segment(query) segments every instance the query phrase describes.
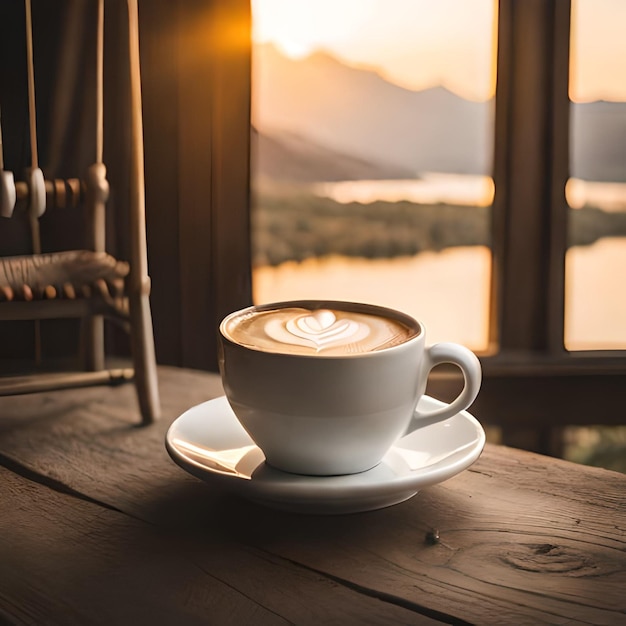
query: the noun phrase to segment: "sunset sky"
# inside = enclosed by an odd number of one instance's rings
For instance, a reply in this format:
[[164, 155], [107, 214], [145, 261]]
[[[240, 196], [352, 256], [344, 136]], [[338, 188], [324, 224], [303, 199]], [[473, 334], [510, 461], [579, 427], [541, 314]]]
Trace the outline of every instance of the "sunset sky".
[[[495, 49], [495, 0], [252, 0], [253, 16], [253, 37], [256, 42], [272, 42], [289, 56], [300, 57], [320, 49], [327, 51], [350, 65], [375, 69], [387, 79], [407, 88], [421, 89], [440, 84], [466, 98], [483, 101], [493, 95], [495, 84], [492, 66]], [[570, 96], [575, 100], [584, 101], [600, 99], [626, 101], [626, 39], [623, 35], [626, 16], [626, 0], [573, 0], [573, 46]]]

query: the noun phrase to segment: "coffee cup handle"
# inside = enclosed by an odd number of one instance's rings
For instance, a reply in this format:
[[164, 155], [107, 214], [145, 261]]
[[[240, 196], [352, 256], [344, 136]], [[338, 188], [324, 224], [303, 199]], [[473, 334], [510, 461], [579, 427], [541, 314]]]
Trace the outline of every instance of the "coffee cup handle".
[[459, 344], [447, 342], [441, 342], [425, 348], [425, 365], [424, 376], [428, 377], [431, 370], [437, 365], [447, 363], [454, 364], [460, 368], [464, 377], [464, 386], [462, 391], [451, 403], [434, 410], [423, 412], [416, 408], [408, 432], [425, 426], [443, 421], [468, 408], [478, 395], [482, 378], [482, 372], [480, 362], [473, 352]]

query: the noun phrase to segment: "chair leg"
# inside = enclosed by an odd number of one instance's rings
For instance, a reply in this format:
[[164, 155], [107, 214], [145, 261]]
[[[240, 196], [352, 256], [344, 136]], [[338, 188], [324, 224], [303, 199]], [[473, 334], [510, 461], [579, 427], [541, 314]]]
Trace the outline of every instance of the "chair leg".
[[84, 368], [88, 371], [100, 371], [104, 369], [105, 365], [104, 334], [104, 317], [99, 315], [82, 319], [82, 338], [83, 350]]
[[148, 294], [129, 295], [130, 328], [132, 351], [135, 373], [135, 382], [142, 419], [142, 424], [146, 425], [151, 423], [160, 417], [160, 400], [159, 395], [152, 321]]

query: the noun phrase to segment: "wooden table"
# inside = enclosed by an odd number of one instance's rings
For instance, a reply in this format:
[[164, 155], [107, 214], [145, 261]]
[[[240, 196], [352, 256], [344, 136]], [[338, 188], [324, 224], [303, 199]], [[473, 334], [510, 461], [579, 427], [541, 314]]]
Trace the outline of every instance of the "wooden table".
[[[427, 488], [407, 502], [378, 511], [342, 516], [312, 516], [281, 513], [216, 492], [172, 463], [164, 448], [166, 427], [187, 407], [222, 394], [218, 376], [161, 367], [160, 380], [165, 419], [151, 427], [137, 427], [137, 407], [132, 386], [95, 388], [7, 398], [0, 400], [0, 624], [168, 624], [490, 624], [626, 624], [626, 476], [488, 444], [478, 463], [443, 484]], [[431, 541], [436, 528], [440, 541]]]

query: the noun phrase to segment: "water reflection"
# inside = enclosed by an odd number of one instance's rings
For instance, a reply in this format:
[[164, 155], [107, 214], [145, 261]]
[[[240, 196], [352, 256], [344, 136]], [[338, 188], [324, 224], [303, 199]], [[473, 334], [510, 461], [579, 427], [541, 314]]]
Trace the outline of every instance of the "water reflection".
[[484, 246], [450, 248], [440, 252], [424, 252], [412, 257], [401, 257], [390, 259], [367, 259], [336, 256], [307, 260], [301, 263], [287, 262], [275, 267], [264, 266], [255, 268], [253, 277], [254, 299], [256, 303], [311, 298], [365, 302], [391, 307], [405, 312], [424, 322], [427, 328], [427, 342], [452, 341], [464, 344], [474, 350], [485, 350], [488, 345], [488, 316], [491, 267], [491, 251]]

